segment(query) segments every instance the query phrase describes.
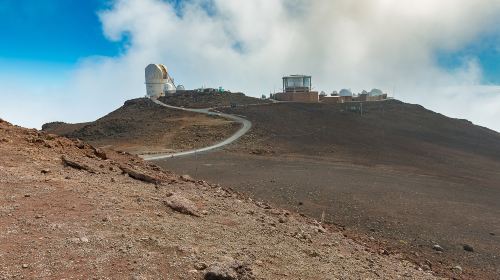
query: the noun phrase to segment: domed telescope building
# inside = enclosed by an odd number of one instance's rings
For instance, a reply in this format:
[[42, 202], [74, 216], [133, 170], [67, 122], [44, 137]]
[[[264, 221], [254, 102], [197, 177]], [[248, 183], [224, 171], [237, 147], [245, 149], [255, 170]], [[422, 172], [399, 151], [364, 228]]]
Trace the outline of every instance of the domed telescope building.
[[166, 94], [173, 94], [177, 91], [174, 83], [174, 79], [170, 76], [167, 70], [167, 67], [162, 64], [149, 64], [145, 69], [145, 80], [147, 96], [150, 98], [157, 98], [165, 95]]

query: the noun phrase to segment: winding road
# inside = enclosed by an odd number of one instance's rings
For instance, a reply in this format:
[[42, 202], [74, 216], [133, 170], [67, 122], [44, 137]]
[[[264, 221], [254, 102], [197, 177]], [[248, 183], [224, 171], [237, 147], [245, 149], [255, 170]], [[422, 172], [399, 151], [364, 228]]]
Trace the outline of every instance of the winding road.
[[156, 99], [150, 99], [155, 103], [164, 107], [172, 109], [199, 113], [221, 117], [233, 120], [242, 124], [242, 127], [235, 133], [230, 137], [222, 141], [211, 146], [206, 147], [197, 149], [174, 153], [170, 153], [154, 155], [140, 155], [143, 159], [149, 161], [177, 157], [193, 155], [203, 153], [214, 150], [218, 149], [231, 143], [235, 141], [244, 135], [249, 131], [253, 124], [248, 120], [238, 116], [217, 112], [209, 111], [213, 108], [199, 109], [192, 109], [173, 106], [164, 103]]

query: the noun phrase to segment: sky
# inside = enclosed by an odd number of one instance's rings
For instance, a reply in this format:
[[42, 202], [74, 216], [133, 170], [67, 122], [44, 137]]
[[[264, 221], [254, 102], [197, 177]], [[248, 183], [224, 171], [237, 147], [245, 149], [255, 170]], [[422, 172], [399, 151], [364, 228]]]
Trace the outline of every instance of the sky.
[[282, 76], [290, 74], [312, 74], [314, 89], [327, 92], [348, 88], [355, 92], [380, 88], [401, 101], [419, 104], [450, 117], [466, 119], [500, 132], [500, 0], [419, 0], [188, 0], [184, 1], [150, 0], [92, 0], [78, 1], [56, 0], [0, 0], [0, 117], [18, 125], [40, 128], [43, 123], [54, 121], [77, 122], [92, 121], [121, 106], [125, 100], [145, 96], [144, 67], [150, 63], [165, 63], [176, 82], [188, 88], [221, 87], [258, 97], [280, 89]]

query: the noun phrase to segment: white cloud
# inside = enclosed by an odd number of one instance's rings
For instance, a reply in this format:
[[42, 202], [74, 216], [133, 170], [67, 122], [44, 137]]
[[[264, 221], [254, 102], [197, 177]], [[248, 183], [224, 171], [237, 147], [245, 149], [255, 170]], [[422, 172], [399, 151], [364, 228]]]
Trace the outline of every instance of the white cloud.
[[396, 88], [396, 97], [405, 101], [418, 103], [454, 117], [464, 118], [500, 131], [499, 115], [500, 101], [500, 88], [481, 86], [482, 72], [474, 58], [468, 58], [460, 68], [451, 70], [440, 67], [436, 61], [436, 52], [458, 50], [474, 40], [479, 40], [484, 33], [494, 31], [500, 19], [500, 2], [496, 0], [471, 1], [467, 0], [416, 0], [318, 0], [314, 1], [296, 0], [193, 0], [185, 2], [177, 12], [171, 4], [157, 0], [117, 0], [109, 9], [100, 13], [104, 34], [111, 40], [119, 40], [124, 36], [130, 36], [130, 44], [122, 56], [107, 58], [89, 58], [79, 65], [73, 74], [64, 104], [60, 104], [71, 116], [53, 114], [63, 120], [90, 120], [112, 109], [127, 99], [145, 95], [143, 68], [149, 63], [165, 63], [177, 82], [192, 88], [202, 86], [219, 86], [257, 96], [281, 87], [281, 75], [297, 73], [311, 73], [315, 89], [329, 91], [347, 87], [356, 91], [379, 87], [391, 92]]

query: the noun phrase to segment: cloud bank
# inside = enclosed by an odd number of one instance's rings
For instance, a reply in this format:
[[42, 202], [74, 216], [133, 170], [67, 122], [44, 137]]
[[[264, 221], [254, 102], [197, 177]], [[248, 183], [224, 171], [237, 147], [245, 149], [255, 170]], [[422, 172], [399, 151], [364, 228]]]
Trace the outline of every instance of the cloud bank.
[[84, 59], [64, 84], [54, 91], [66, 89], [66, 93], [56, 94], [40, 103], [49, 108], [52, 114], [42, 114], [37, 107], [30, 108], [35, 114], [27, 121], [19, 115], [19, 121], [38, 126], [49, 120], [80, 121], [94, 119], [120, 105], [124, 100], [145, 95], [144, 68], [149, 63], [165, 63], [177, 83], [189, 88], [222, 86], [233, 91], [241, 91], [256, 97], [280, 89], [282, 76], [286, 74], [312, 74], [315, 89], [327, 92], [347, 88], [358, 91], [375, 87], [383, 89], [401, 100], [420, 104], [452, 117], [466, 118], [476, 123], [500, 131], [500, 87], [483, 84], [482, 71], [475, 57], [464, 57], [462, 64], [452, 69], [440, 66], [437, 57], [438, 52], [454, 52], [481, 38], [485, 34], [493, 33], [500, 22], [500, 2], [496, 0], [423, 0], [419, 1], [401, 0], [251, 0], [193, 0], [177, 3], [154, 0], [115, 0], [108, 9], [99, 12], [104, 34], [109, 40], [116, 41], [129, 38], [124, 51], [119, 57], [95, 57]]

